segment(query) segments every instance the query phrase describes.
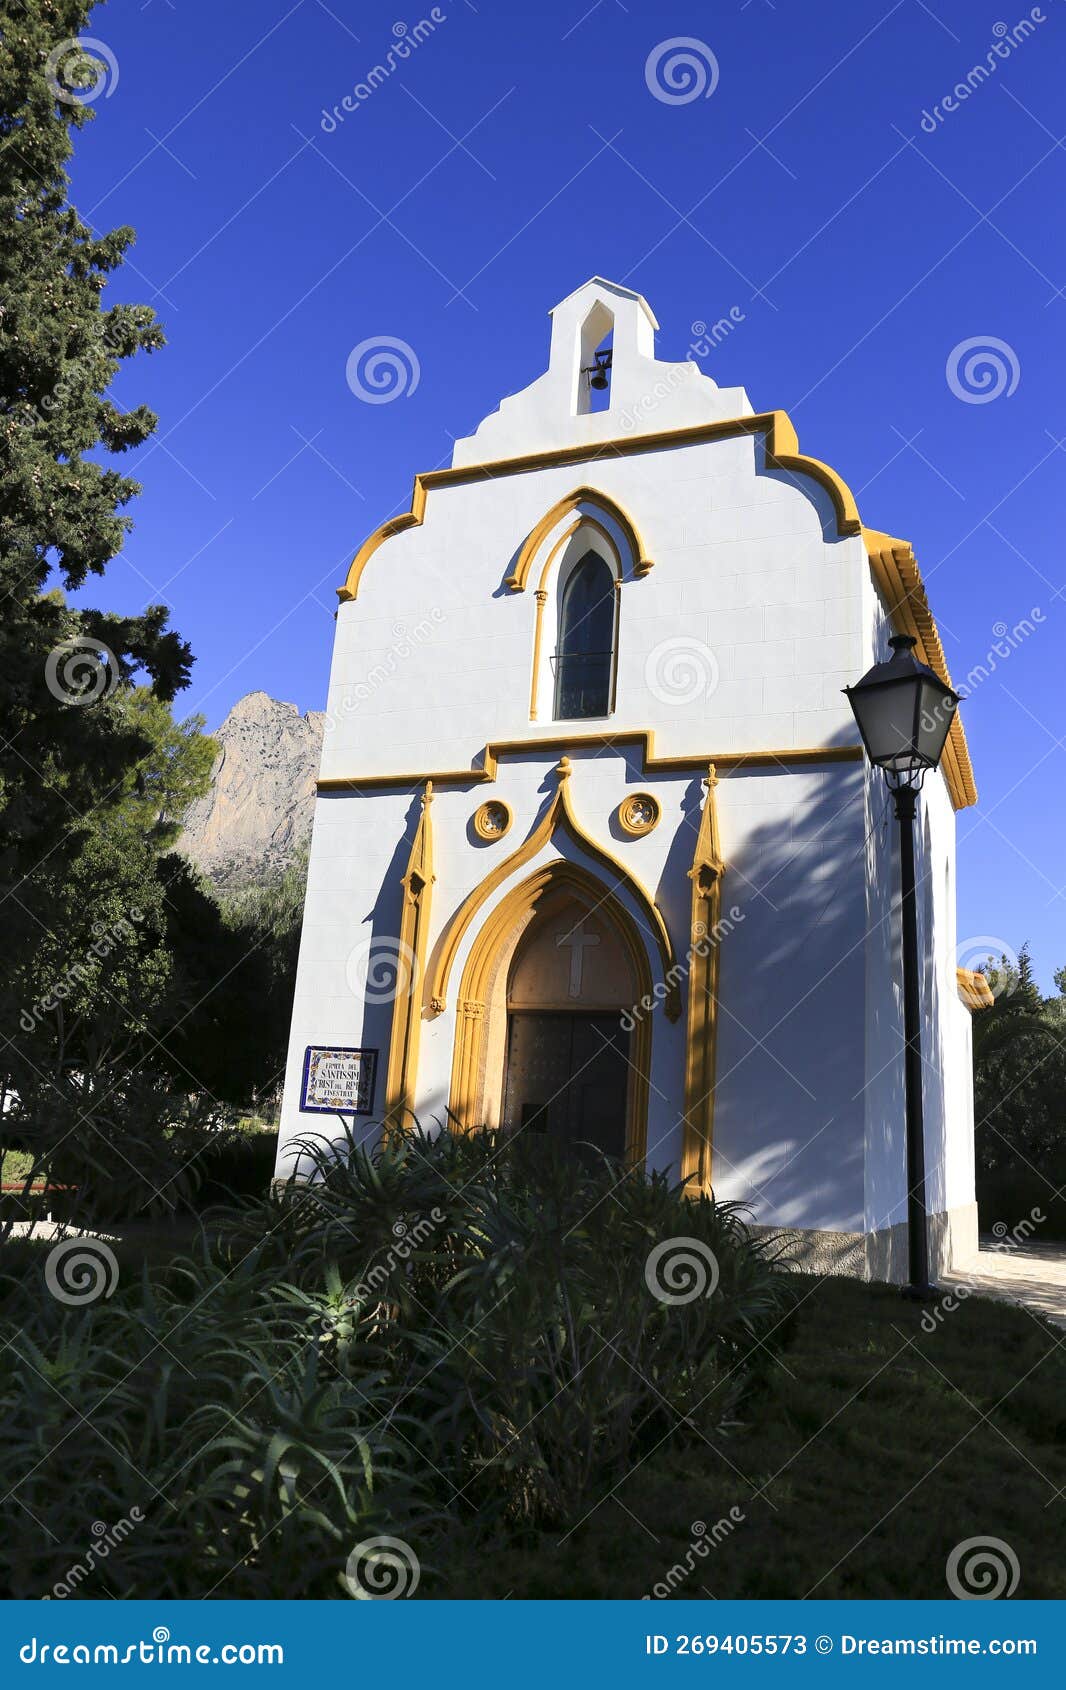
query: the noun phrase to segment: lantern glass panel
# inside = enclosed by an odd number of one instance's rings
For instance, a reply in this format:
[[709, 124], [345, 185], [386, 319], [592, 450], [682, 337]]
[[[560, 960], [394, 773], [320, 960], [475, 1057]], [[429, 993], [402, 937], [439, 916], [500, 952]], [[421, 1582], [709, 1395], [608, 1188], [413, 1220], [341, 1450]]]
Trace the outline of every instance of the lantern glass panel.
[[858, 697], [860, 714], [859, 722], [871, 761], [880, 766], [890, 768], [908, 768], [915, 762], [915, 720], [916, 688], [909, 682], [864, 687]]
[[937, 681], [927, 679], [922, 682], [920, 705], [918, 715], [918, 749], [921, 761], [930, 767], [936, 767], [940, 760], [956, 709], [956, 698]]

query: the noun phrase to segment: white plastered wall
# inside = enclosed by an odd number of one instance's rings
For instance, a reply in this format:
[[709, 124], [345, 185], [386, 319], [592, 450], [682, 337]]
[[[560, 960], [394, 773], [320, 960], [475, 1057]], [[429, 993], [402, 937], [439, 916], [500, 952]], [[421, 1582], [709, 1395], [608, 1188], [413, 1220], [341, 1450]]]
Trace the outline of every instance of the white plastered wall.
[[[879, 612], [861, 537], [839, 537], [830, 497], [814, 479], [767, 468], [761, 436], [727, 434], [712, 440], [474, 479], [429, 490], [422, 523], [388, 540], [368, 561], [357, 596], [339, 609], [321, 769], [326, 778], [396, 775], [396, 789], [323, 793], [317, 806], [282, 1125], [282, 1144], [330, 1121], [298, 1111], [303, 1047], [334, 1042], [380, 1049], [376, 1111], [380, 1115], [393, 1006], [359, 989], [361, 947], [398, 934], [400, 887], [420, 806], [416, 777], [479, 765], [487, 744], [558, 737], [552, 749], [501, 753], [495, 784], [439, 785], [432, 806], [434, 850], [430, 951], [470, 890], [528, 836], [555, 789], [554, 767], [564, 750], [574, 763], [569, 793], [583, 829], [624, 864], [658, 902], [679, 957], [688, 947], [692, 859], [706, 759], [739, 753], [855, 744], [855, 727], [841, 689], [873, 661]], [[717, 799], [726, 872], [722, 913], [736, 912], [721, 947], [715, 1183], [720, 1195], [747, 1199], [767, 1226], [863, 1233], [902, 1218], [902, 1106], [896, 933], [881, 903], [899, 870], [886, 858], [891, 834], [873, 829], [876, 789], [861, 763], [783, 763], [720, 771]], [[639, 404], [643, 431], [751, 414], [743, 390], [719, 390], [695, 369], [652, 360], [650, 312], [637, 295], [591, 283], [555, 311], [550, 370], [455, 447], [459, 465], [620, 435]], [[624, 564], [619, 606], [616, 708], [608, 723], [552, 723], [544, 685], [530, 720], [536, 578], [520, 593], [505, 585], [523, 542], [549, 509], [580, 486], [592, 486], [629, 512], [654, 567], [639, 579]], [[955, 824], [946, 795], [927, 799], [932, 857], [951, 866], [931, 898], [936, 964], [926, 990], [945, 1056], [926, 1106], [945, 1151], [930, 1156], [946, 1202], [967, 1201], [968, 1080], [950, 934]], [[677, 1167], [684, 1072], [684, 1015], [674, 1024], [655, 1010], [648, 1137], [650, 1164]], [[448, 1099], [459, 985], [471, 931], [454, 965], [446, 1011], [422, 1024], [416, 1108], [427, 1122], [441, 1118]], [[576, 338], [599, 296], [615, 311], [611, 411], [574, 414]], [[583, 733], [653, 730], [656, 752], [693, 760], [683, 773], [646, 774], [633, 746], [580, 750]], [[617, 806], [632, 791], [652, 791], [664, 809], [659, 827], [635, 840], [618, 827]], [[505, 841], [483, 844], [470, 819], [487, 797], [505, 799], [515, 818]], [[545, 853], [581, 854], [558, 834]], [[546, 616], [541, 667], [553, 648]]]
[[[946, 1253], [960, 1260], [975, 1246], [972, 1058], [970, 1013], [959, 999], [956, 978], [956, 818], [944, 774], [940, 770], [926, 779], [918, 804], [914, 838], [919, 956], [921, 960], [922, 1045], [927, 1204], [930, 1215], [954, 1215]], [[866, 1024], [866, 1183], [865, 1230], [871, 1234], [902, 1225], [907, 1219], [898, 826], [893, 804], [881, 773], [865, 769], [867, 845]], [[869, 642], [864, 668], [885, 656], [892, 629], [883, 603], [871, 579], [865, 596]]]

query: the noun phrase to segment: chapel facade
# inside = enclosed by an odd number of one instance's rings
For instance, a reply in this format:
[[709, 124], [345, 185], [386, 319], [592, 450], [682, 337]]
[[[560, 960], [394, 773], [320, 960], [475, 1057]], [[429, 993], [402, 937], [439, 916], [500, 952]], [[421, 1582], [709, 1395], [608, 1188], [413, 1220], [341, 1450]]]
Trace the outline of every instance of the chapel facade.
[[[595, 277], [553, 309], [548, 370], [456, 444], [452, 466], [416, 476], [410, 511], [383, 523], [357, 550], [340, 595], [282, 1118], [278, 1177], [299, 1165], [299, 1140], [338, 1131], [338, 1114], [366, 1138], [411, 1120], [546, 1135], [579, 1157], [600, 1151], [749, 1204], [755, 1223], [789, 1235], [810, 1265], [879, 1278], [906, 1278], [904, 1085], [895, 826], [882, 776], [865, 763], [843, 688], [883, 656], [893, 631], [915, 636], [917, 656], [950, 678], [910, 544], [863, 526], [851, 491], [834, 469], [803, 455], [784, 411], [755, 412], [742, 388], [721, 388], [694, 364], [655, 360], [655, 316], [640, 294]], [[964, 731], [956, 715], [941, 768], [925, 781], [917, 825], [927, 1183], [935, 1272], [976, 1250], [970, 1013], [982, 994], [955, 966], [955, 812], [977, 799]]]

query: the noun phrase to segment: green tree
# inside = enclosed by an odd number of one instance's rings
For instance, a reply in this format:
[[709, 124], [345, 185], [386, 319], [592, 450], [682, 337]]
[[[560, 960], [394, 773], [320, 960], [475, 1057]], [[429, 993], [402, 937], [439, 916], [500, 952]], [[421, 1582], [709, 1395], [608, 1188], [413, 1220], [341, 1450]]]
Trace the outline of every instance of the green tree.
[[122, 788], [103, 811], [91, 814], [78, 834], [78, 848], [39, 864], [22, 907], [33, 940], [11, 951], [0, 987], [0, 1023], [18, 1032], [5, 1041], [0, 1061], [5, 1145], [31, 1153], [33, 1171], [79, 1188], [84, 1203], [99, 1210], [101, 1191], [134, 1207], [160, 1186], [172, 1186], [182, 1151], [181, 1124], [190, 1117], [186, 1099], [192, 1093], [201, 1114], [218, 1105], [198, 1078], [170, 1059], [168, 1042], [182, 1006], [183, 981], [170, 946], [171, 921], [166, 850], [177, 832], [176, 816], [208, 786], [215, 750], [198, 717], [177, 725], [166, 707], [145, 688], [117, 695], [99, 708], [121, 720], [132, 716], [151, 748], [127, 770]]
[[[134, 239], [131, 228], [94, 231], [69, 204], [67, 167], [73, 134], [96, 114], [76, 97], [93, 79], [89, 61], [68, 45], [87, 24], [91, 0], [0, 0], [0, 485], [0, 721], [0, 897], [19, 885], [46, 853], [77, 852], [85, 813], [107, 807], [152, 741], [134, 712], [119, 719], [89, 702], [142, 672], [161, 701], [187, 684], [191, 655], [159, 604], [132, 618], [66, 604], [64, 594], [103, 574], [131, 527], [126, 508], [139, 486], [106, 461], [146, 441], [157, 421], [144, 405], [121, 411], [108, 392], [123, 361], [163, 345], [163, 332], [149, 306], [119, 303], [105, 309], [101, 295]], [[17, 903], [8, 918], [21, 921]]]
[[1060, 1165], [1066, 1151], [1066, 1024], [1053, 1006], [1057, 1000], [1044, 1000], [1034, 979], [1028, 944], [1021, 947], [1016, 964], [1005, 956], [989, 960], [984, 971], [997, 1000], [992, 1008], [974, 1016], [974, 1067], [976, 1143], [979, 1165], [986, 1170]]
[[167, 1039], [167, 1060], [176, 1079], [190, 1071], [216, 1097], [242, 1109], [269, 1107], [280, 1086], [285, 1062], [296, 970], [307, 863], [306, 848], [277, 880], [218, 900], [194, 870], [177, 857], [166, 858], [162, 866], [167, 878], [168, 943], [180, 983], [181, 1007], [172, 1035]]
[[67, 168], [75, 136], [97, 113], [86, 101], [98, 71], [76, 40], [88, 23], [92, 0], [0, 0], [0, 600], [0, 901], [6, 942], [0, 951], [0, 1064], [6, 1143], [20, 1136], [38, 1164], [54, 1170], [59, 1158], [88, 1168], [101, 1143], [110, 1140], [112, 1169], [140, 1161], [121, 1148], [123, 1134], [160, 1140], [159, 1122], [184, 1110], [181, 1100], [164, 1100], [170, 1080], [155, 1058], [167, 1005], [177, 987], [167, 940], [166, 888], [158, 866], [187, 800], [205, 787], [213, 751], [199, 721], [176, 725], [168, 704], [187, 682], [192, 656], [158, 604], [129, 617], [81, 605], [80, 592], [118, 553], [132, 523], [127, 508], [139, 488], [113, 461], [149, 439], [157, 420], [143, 404], [122, 410], [110, 394], [124, 361], [164, 345], [162, 329], [148, 305], [103, 302], [106, 284], [124, 262], [134, 231], [94, 229], [70, 204]]

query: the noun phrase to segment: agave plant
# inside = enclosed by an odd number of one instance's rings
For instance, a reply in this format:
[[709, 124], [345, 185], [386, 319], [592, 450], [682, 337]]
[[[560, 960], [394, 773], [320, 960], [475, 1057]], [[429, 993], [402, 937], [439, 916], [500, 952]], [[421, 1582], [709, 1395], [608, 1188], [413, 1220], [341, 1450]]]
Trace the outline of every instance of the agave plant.
[[[84, 1596], [342, 1595], [345, 1560], [354, 1545], [383, 1535], [415, 1544], [424, 1562], [441, 1532], [484, 1532], [503, 1520], [566, 1523], [662, 1439], [706, 1436], [742, 1417], [761, 1368], [787, 1331], [790, 1287], [770, 1245], [752, 1235], [741, 1210], [615, 1165], [580, 1165], [485, 1134], [424, 1133], [414, 1128], [367, 1152], [348, 1133], [334, 1145], [310, 1140], [303, 1150], [310, 1179], [291, 1182], [255, 1209], [213, 1214], [193, 1253], [139, 1273], [123, 1272], [116, 1294], [87, 1308], [64, 1307], [47, 1294], [39, 1271], [11, 1290], [0, 1318], [0, 1389], [11, 1489], [0, 1556], [10, 1594], [43, 1595], [84, 1558], [92, 1523], [140, 1517], [117, 1548], [77, 1589]], [[678, 1244], [709, 1270], [694, 1294], [662, 1295], [649, 1266]]]

